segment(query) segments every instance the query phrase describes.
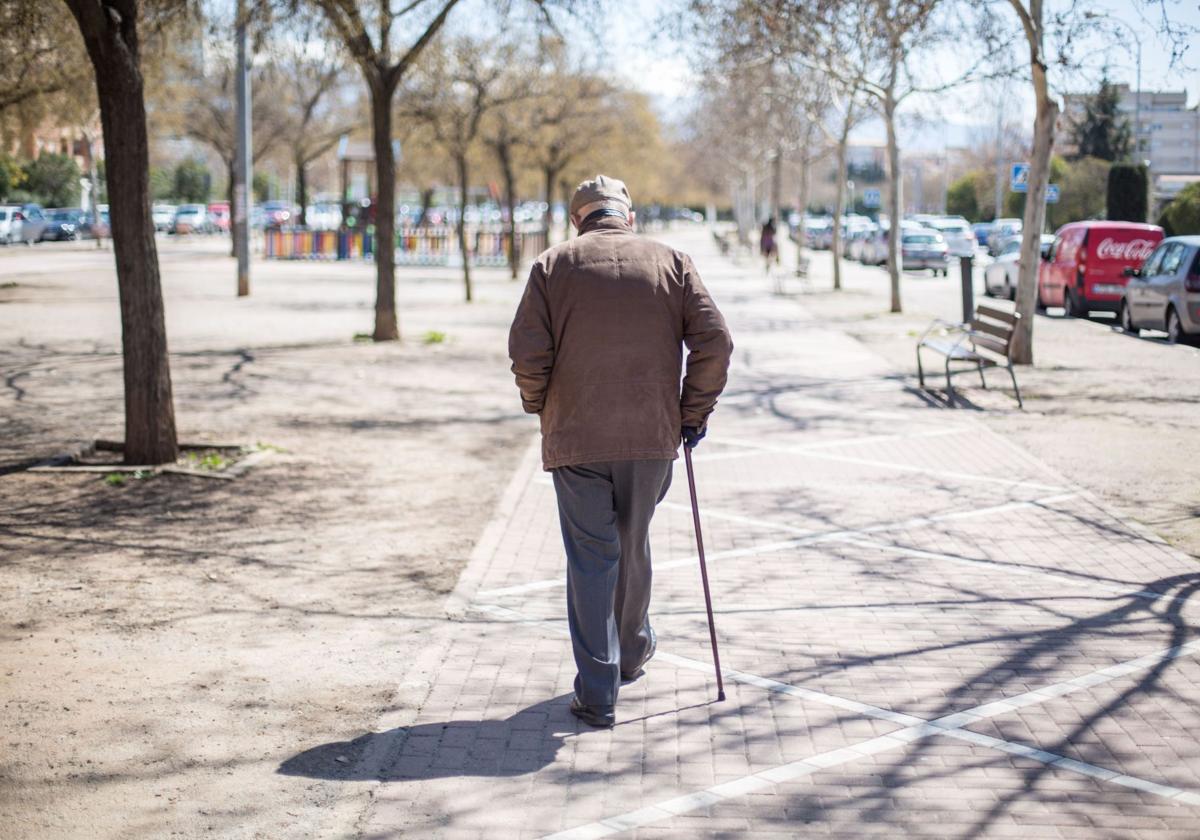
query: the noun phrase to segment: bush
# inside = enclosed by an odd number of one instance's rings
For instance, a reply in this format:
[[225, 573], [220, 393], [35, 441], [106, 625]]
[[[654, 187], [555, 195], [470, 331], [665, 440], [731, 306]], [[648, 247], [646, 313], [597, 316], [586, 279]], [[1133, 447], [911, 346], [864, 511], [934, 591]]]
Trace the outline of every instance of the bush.
[[1165, 230], [1169, 229], [1169, 235], [1193, 235], [1200, 234], [1200, 181], [1185, 187], [1167, 206], [1162, 214], [1168, 224], [1163, 225]]
[[152, 200], [157, 201], [168, 200], [174, 197], [174, 191], [175, 183], [174, 172], [164, 167], [155, 167], [150, 168], [150, 191]]
[[1114, 164], [1109, 171], [1107, 190], [1107, 218], [1111, 220], [1137, 222], [1145, 222], [1148, 216], [1149, 186], [1149, 177], [1147, 168], [1143, 165], [1127, 164]]
[[0, 154], [0, 201], [10, 200], [12, 193], [23, 184], [24, 172], [19, 162], [14, 158], [8, 155]]
[[202, 162], [194, 159], [190, 159], [180, 162], [174, 169], [174, 197], [182, 203], [206, 203], [209, 197], [211, 188], [211, 175]]
[[50, 153], [42, 153], [36, 160], [29, 163], [25, 168], [24, 189], [34, 196], [42, 204], [48, 207], [68, 207], [78, 203], [81, 189], [80, 181], [81, 172], [73, 158], [65, 155]]
[[954, 181], [948, 186], [946, 194], [946, 214], [962, 216], [973, 223], [979, 219], [979, 207], [976, 194], [974, 173], [969, 173]]

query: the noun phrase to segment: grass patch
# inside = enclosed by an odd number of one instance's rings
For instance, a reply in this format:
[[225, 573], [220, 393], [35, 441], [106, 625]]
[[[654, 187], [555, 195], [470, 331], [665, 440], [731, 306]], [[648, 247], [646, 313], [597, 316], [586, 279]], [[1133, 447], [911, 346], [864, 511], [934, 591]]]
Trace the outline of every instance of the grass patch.
[[103, 480], [106, 485], [112, 487], [119, 487], [124, 485], [131, 480], [141, 480], [150, 477], [152, 472], [144, 470], [139, 470], [132, 472], [115, 472], [107, 473], [103, 476]]
[[433, 330], [425, 332], [422, 338], [423, 343], [427, 345], [442, 344], [447, 340], [447, 336], [444, 332]]
[[230, 460], [217, 452], [216, 451], [204, 453], [190, 452], [186, 453], [185, 458], [189, 467], [196, 469], [210, 470], [214, 471], [223, 469], [230, 464]]
[[353, 341], [361, 343], [369, 342], [373, 342], [373, 335], [369, 333], [358, 332], [353, 335]]
[[19, 284], [15, 281], [7, 281], [0, 284], [0, 289], [8, 289], [17, 288]]

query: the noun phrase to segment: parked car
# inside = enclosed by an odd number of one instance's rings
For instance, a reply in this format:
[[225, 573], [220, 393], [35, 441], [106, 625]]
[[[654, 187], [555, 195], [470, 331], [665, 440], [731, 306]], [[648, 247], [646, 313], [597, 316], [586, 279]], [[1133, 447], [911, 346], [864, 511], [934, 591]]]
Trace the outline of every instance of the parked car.
[[299, 215], [293, 205], [285, 201], [272, 200], [262, 203], [265, 225], [269, 227], [281, 227], [295, 224], [295, 217]]
[[1000, 218], [993, 222], [987, 238], [987, 246], [989, 254], [995, 256], [999, 254], [1010, 239], [1020, 239], [1023, 232], [1023, 220], [1014, 218]]
[[177, 235], [206, 232], [208, 223], [205, 205], [200, 204], [184, 204], [177, 208], [172, 224], [171, 232]]
[[0, 209], [0, 243], [7, 245], [14, 244], [18, 238], [21, 220], [18, 216], [20, 215], [20, 208], [12, 205], [2, 205]]
[[[342, 212], [341, 205], [335, 202], [318, 202], [307, 206], [306, 211], [306, 219], [307, 227], [314, 230], [336, 230], [341, 226]], [[398, 224], [401, 222], [398, 212]]]
[[1039, 267], [1039, 287], [1038, 302], [1040, 306], [1062, 306], [1068, 316], [1081, 316], [1092, 310], [1117, 312], [1128, 279], [1123, 270], [1140, 266], [1164, 237], [1163, 229], [1157, 226], [1128, 222], [1104, 221], [1088, 221], [1066, 224], [1057, 231], [1053, 248]]
[[[881, 219], [871, 236], [865, 240], [860, 247], [860, 261], [865, 265], [884, 265], [887, 261], [889, 230], [890, 226], [888, 219]], [[916, 222], [905, 220], [901, 223], [902, 233], [914, 232], [937, 233]]]
[[971, 227], [963, 217], [959, 216], [937, 217], [925, 224], [930, 227], [940, 232], [945, 240], [950, 256], [955, 257], [975, 257], [977, 243], [975, 235]]
[[80, 227], [83, 220], [84, 212], [81, 208], [56, 208], [45, 211], [47, 223], [42, 233], [41, 240], [66, 241], [74, 240], [81, 237]]
[[[986, 295], [1006, 298], [1015, 301], [1019, 274], [1019, 260], [1022, 243], [1019, 239], [1010, 239], [1002, 251], [984, 271], [984, 287]], [[1055, 240], [1054, 235], [1044, 234], [1041, 238], [1040, 250], [1042, 259], [1046, 258]]]
[[1118, 311], [1122, 330], [1137, 336], [1142, 328], [1166, 330], [1168, 342], [1175, 343], [1200, 336], [1200, 235], [1165, 238], [1139, 268], [1124, 269], [1128, 280]]
[[153, 204], [151, 210], [152, 218], [156, 231], [167, 232], [171, 230], [177, 208], [175, 205], [163, 204]]
[[989, 222], [976, 223], [971, 226], [977, 242], [980, 247], [987, 247], [992, 224]]
[[918, 230], [901, 229], [901, 260], [903, 271], [929, 269], [935, 276], [940, 273], [944, 276], [948, 273], [949, 256], [947, 244], [943, 236], [934, 229]]
[[230, 206], [228, 202], [211, 202], [207, 207], [207, 215], [209, 228], [210, 232], [228, 232], [230, 228], [231, 220]]
[[8, 205], [9, 216], [4, 240], [6, 244], [13, 244], [17, 242], [24, 242], [28, 245], [32, 245], [41, 239], [48, 222], [40, 205], [34, 204]]

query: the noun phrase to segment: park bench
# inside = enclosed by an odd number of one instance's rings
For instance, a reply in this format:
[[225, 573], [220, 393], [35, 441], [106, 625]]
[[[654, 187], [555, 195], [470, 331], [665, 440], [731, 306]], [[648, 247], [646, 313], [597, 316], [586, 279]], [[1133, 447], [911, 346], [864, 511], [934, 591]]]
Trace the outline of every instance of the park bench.
[[1019, 408], [1024, 408], [1011, 358], [1011, 346], [1020, 314], [983, 303], [976, 308], [972, 321], [967, 324], [959, 324], [938, 320], [933, 322], [921, 337], [916, 349], [920, 387], [925, 389], [924, 374], [921, 356], [922, 348], [945, 356], [945, 372], [948, 397], [952, 405], [955, 397], [951, 376], [971, 368], [951, 369], [952, 363], [965, 363], [978, 371], [983, 387], [987, 389], [984, 368], [1005, 366], [1010, 376]]

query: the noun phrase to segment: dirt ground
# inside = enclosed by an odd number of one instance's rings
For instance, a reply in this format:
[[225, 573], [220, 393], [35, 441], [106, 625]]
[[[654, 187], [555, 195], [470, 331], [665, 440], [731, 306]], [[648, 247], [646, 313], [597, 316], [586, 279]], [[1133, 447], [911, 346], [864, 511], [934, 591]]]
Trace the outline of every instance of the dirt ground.
[[[234, 276], [232, 262], [214, 249], [163, 248], [180, 439], [265, 443], [280, 450], [235, 482], [166, 475], [110, 487], [100, 476], [0, 474], [0, 733], [0, 834], [7, 838], [228, 837], [346, 836], [357, 813], [346, 785], [276, 774], [277, 765], [317, 743], [358, 736], [387, 711], [417, 700], [403, 689], [406, 670], [444, 625], [442, 603], [536, 426], [521, 411], [507, 371], [505, 331], [519, 289], [497, 272], [481, 272], [479, 302], [465, 308], [454, 272], [406, 271], [401, 281], [402, 326], [410, 338], [399, 346], [354, 342], [355, 331], [369, 330], [374, 287], [368, 266], [256, 265], [255, 295], [247, 302], [226, 294]], [[12, 464], [87, 437], [120, 437], [121, 378], [111, 257], [63, 250], [70, 272], [55, 271], [47, 252], [0, 254], [0, 308], [0, 367], [4, 376], [0, 464]], [[430, 330], [446, 333], [443, 343], [423, 343]]]

